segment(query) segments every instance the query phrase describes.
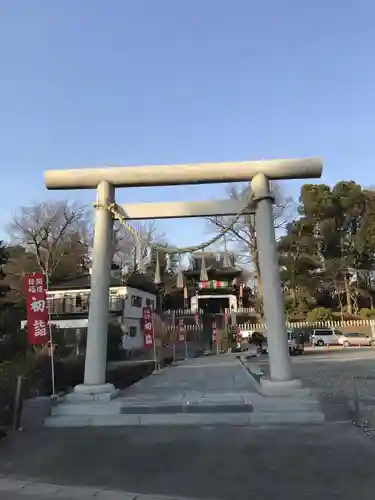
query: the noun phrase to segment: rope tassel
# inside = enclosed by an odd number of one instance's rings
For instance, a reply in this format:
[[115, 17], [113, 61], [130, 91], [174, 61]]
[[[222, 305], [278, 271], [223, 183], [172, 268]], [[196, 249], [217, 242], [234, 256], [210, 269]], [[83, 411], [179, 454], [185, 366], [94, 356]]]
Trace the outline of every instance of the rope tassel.
[[184, 275], [182, 267], [182, 258], [180, 254], [179, 259], [178, 268], [176, 285], [177, 289], [183, 290], [182, 289], [184, 288]]
[[229, 268], [231, 267], [231, 263], [229, 254], [228, 254], [227, 250], [225, 250], [223, 260], [223, 267], [225, 268]]
[[177, 278], [176, 287], [179, 289], [183, 289], [184, 285], [184, 275], [182, 269], [179, 269], [177, 274]]
[[206, 265], [204, 255], [202, 255], [201, 262], [200, 279], [200, 281], [208, 281], [208, 277]]
[[161, 283], [160, 269], [159, 252], [156, 252], [156, 262], [154, 280], [154, 284], [158, 284], [157, 285]]

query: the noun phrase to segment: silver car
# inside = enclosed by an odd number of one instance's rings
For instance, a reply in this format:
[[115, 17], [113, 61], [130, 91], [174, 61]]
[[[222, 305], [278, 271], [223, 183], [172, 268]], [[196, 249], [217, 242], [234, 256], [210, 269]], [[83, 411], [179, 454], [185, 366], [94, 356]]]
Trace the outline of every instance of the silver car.
[[356, 346], [374, 346], [374, 339], [365, 335], [365, 334], [357, 332], [348, 332], [342, 334], [339, 339], [339, 344], [345, 347]]

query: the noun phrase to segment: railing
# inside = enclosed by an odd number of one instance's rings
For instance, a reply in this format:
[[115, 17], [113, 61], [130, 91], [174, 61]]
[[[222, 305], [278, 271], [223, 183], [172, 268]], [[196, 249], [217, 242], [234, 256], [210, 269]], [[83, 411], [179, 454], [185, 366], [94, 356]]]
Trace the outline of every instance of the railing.
[[198, 312], [191, 309], [177, 309], [175, 310], [167, 310], [163, 311], [163, 314], [172, 316], [174, 314], [177, 316], [192, 316], [198, 313], [198, 314], [202, 315], [204, 312], [203, 308], [202, 310], [201, 308]]
[[[89, 299], [84, 299], [78, 300], [74, 298], [48, 298], [47, 300], [50, 314], [53, 315], [78, 314], [83, 314], [88, 313], [89, 309]], [[109, 312], [121, 312], [123, 309], [124, 299], [119, 297], [109, 297]]]
[[[169, 315], [175, 314], [177, 316], [186, 316], [193, 315], [197, 314], [197, 311], [190, 309], [178, 309], [172, 310], [168, 309], [170, 310], [166, 310], [162, 313]], [[224, 313], [228, 315], [232, 313], [243, 314], [255, 314], [255, 308], [251, 307], [252, 308], [242, 308], [238, 307], [236, 311], [226, 308], [224, 312], [219, 313], [215, 313], [216, 315], [223, 314], [225, 314]], [[202, 309], [199, 309], [198, 314], [202, 315], [206, 313], [206, 310]]]
[[[371, 328], [371, 327], [375, 328], [375, 320], [357, 320], [335, 321], [331, 321], [321, 321], [311, 322], [307, 321], [293, 322], [286, 322], [286, 327], [289, 328], [301, 329], [308, 328], [328, 328], [345, 329], [349, 328], [353, 330], [357, 327], [358, 328]], [[242, 324], [240, 326], [249, 330], [265, 330], [267, 325], [263, 322], [255, 323], [247, 322]]]

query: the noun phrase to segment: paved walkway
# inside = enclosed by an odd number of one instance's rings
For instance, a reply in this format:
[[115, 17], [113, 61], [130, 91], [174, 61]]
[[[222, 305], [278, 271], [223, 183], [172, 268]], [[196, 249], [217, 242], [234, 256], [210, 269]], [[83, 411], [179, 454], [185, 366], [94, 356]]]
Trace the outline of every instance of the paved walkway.
[[123, 391], [121, 401], [151, 403], [157, 405], [166, 405], [175, 403], [186, 402], [192, 403], [199, 402], [222, 402], [243, 403], [247, 401], [254, 390], [250, 377], [243, 368], [235, 355], [224, 355], [220, 356], [210, 356], [190, 359], [183, 362], [174, 367], [168, 367], [160, 372], [144, 379]]
[[253, 417], [252, 401], [255, 396], [252, 378], [234, 355], [224, 355], [189, 359], [173, 367], [168, 367], [147, 377], [123, 391], [119, 397], [104, 406], [100, 403], [80, 405], [70, 400], [55, 407], [52, 416], [46, 421], [49, 427], [83, 426], [92, 425], [96, 426], [153, 425], [192, 425], [213, 424], [248, 425]]

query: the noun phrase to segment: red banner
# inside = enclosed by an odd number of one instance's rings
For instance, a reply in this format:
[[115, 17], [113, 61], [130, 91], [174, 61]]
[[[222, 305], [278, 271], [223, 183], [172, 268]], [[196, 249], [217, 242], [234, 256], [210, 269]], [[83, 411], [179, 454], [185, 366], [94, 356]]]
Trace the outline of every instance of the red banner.
[[42, 273], [31, 273], [33, 274], [26, 275], [23, 282], [26, 301], [27, 321], [27, 333], [28, 343], [32, 345], [41, 345], [47, 343], [49, 340], [49, 328], [48, 319], [49, 321], [45, 279]]
[[242, 337], [241, 331], [239, 326], [237, 324], [236, 329], [236, 341], [238, 344], [242, 342], [243, 338]]
[[215, 343], [216, 343], [217, 339], [217, 331], [216, 322], [213, 322], [212, 325], [212, 342]]
[[144, 347], [147, 349], [153, 348], [154, 338], [152, 311], [152, 308], [147, 306], [148, 307], [143, 307], [142, 312], [142, 328], [144, 336]]
[[178, 331], [178, 338], [180, 342], [186, 341], [185, 340], [186, 332], [186, 328], [184, 324], [184, 320], [182, 319], [179, 320]]

